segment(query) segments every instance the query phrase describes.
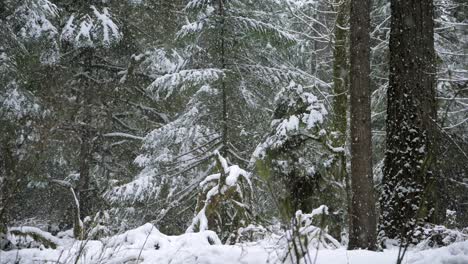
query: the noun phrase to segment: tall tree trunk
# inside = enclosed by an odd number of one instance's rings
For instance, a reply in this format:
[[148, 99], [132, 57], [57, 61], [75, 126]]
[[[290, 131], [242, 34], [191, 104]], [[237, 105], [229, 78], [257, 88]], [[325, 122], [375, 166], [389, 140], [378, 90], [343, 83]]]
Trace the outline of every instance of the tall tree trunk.
[[0, 236], [7, 233], [7, 224], [8, 220], [7, 215], [8, 214], [7, 209], [11, 199], [12, 193], [11, 186], [14, 181], [14, 174], [15, 160], [13, 156], [10, 143], [7, 138], [1, 143], [0, 150], [0, 162], [1, 160], [0, 169]]
[[391, 0], [391, 6], [392, 18], [390, 40], [390, 71], [387, 107], [387, 133], [383, 185], [383, 194], [380, 201], [381, 206], [380, 227], [382, 237], [407, 239], [411, 234], [418, 222], [428, 216], [430, 212], [432, 171], [435, 157], [434, 150], [434, 124], [436, 117], [434, 49], [433, 15], [434, 9], [432, 1], [408, 0]]
[[[228, 133], [228, 99], [226, 83], [223, 77], [221, 81], [222, 111], [222, 121], [221, 131], [223, 148], [222, 149], [222, 154], [225, 158], [227, 156], [228, 142], [229, 142]], [[218, 11], [220, 27], [219, 50], [219, 63], [220, 69], [225, 70], [226, 66], [225, 49], [225, 10], [225, 0], [218, 0]]]
[[14, 145], [16, 133], [14, 128], [6, 122], [1, 122], [0, 133], [4, 134], [0, 145], [0, 251], [4, 245], [5, 246], [3, 241], [5, 235], [6, 235], [9, 217], [9, 209], [16, 193], [18, 192], [18, 175], [17, 177], [18, 160], [14, 153], [16, 148], [15, 143]]
[[80, 218], [82, 219], [88, 215], [89, 211], [89, 207], [90, 205], [87, 192], [89, 192], [90, 182], [90, 162], [91, 156], [90, 158], [91, 137], [90, 133], [84, 129], [81, 136], [81, 141], [79, 161], [80, 162], [79, 167], [79, 172], [80, 176], [78, 184], [77, 192], [77, 196], [79, 200], [80, 206], [82, 208], [80, 212]]
[[347, 107], [348, 79], [347, 34], [348, 30], [346, 28], [347, 20], [349, 9], [349, 0], [342, 0], [340, 5], [338, 8], [335, 29], [334, 31], [335, 39], [333, 54], [334, 58], [333, 71], [333, 130], [338, 133], [333, 137], [335, 145], [340, 147], [344, 146], [346, 140], [347, 120]]
[[370, 37], [369, 33], [370, 29], [370, 0], [356, 1], [358, 0], [351, 0], [350, 25], [351, 35], [350, 44], [351, 48], [350, 53], [350, 62], [351, 69], [350, 73], [351, 129], [351, 183], [352, 197], [350, 214], [349, 218], [351, 227], [350, 232], [349, 249], [361, 248], [376, 249], [376, 223], [372, 168], [371, 130], [370, 87]]
[[[349, 0], [341, 0], [336, 2], [339, 6], [337, 12], [336, 22], [334, 32], [335, 40], [333, 54], [334, 58], [333, 71], [333, 92], [334, 96], [333, 103], [333, 130], [332, 141], [333, 147], [345, 147], [346, 143], [348, 125], [347, 120], [348, 101], [349, 71], [347, 45], [348, 31], [347, 26], [349, 14]], [[348, 211], [350, 207], [349, 200], [349, 176], [346, 169], [346, 154], [343, 152], [338, 154], [338, 158], [333, 167], [334, 180], [343, 183], [345, 187], [339, 198], [338, 203], [339, 208]], [[340, 237], [342, 230], [347, 218], [347, 214], [339, 214], [342, 218], [337, 222], [332, 224], [330, 228], [330, 233], [335, 237]]]
[[92, 84], [88, 78], [92, 77], [91, 65], [92, 67], [93, 51], [90, 49], [86, 49], [83, 53], [85, 65], [83, 71], [86, 73], [83, 82], [82, 105], [81, 105], [83, 113], [83, 124], [80, 129], [80, 142], [79, 169], [80, 178], [75, 192], [77, 200], [77, 204], [76, 207], [80, 209], [74, 211], [75, 213], [79, 213], [79, 217], [75, 215], [75, 235], [79, 235], [83, 239], [83, 230], [79, 230], [81, 222], [79, 222], [91, 213], [90, 188], [90, 173], [92, 154], [92, 142], [93, 132], [91, 127], [92, 125], [92, 104], [93, 92], [91, 88]]

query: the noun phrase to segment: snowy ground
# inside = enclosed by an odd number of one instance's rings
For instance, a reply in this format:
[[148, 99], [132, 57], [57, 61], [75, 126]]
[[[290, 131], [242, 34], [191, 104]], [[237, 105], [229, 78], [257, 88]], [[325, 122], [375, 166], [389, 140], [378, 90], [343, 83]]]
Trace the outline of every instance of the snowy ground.
[[[135, 264], [233, 264], [241, 263], [246, 264], [279, 263], [283, 252], [277, 239], [271, 237], [256, 243], [241, 244], [232, 246], [222, 245], [214, 232], [208, 231], [177, 236], [167, 236], [161, 233], [150, 223], [136, 229], [128, 231], [123, 234], [98, 241], [76, 241], [70, 238], [68, 233], [62, 233], [51, 239], [59, 246], [55, 249], [35, 248], [5, 251], [0, 251], [0, 264], [26, 263], [45, 263], [118, 264], [122, 263]], [[348, 251], [343, 248], [333, 250], [312, 250], [309, 257], [313, 264], [395, 264], [398, 253], [398, 248], [390, 249], [383, 252], [374, 252], [363, 250]], [[447, 247], [422, 251], [414, 250], [409, 251], [403, 263], [410, 264], [468, 264], [468, 242], [453, 243]], [[43, 232], [33, 228], [22, 228], [26, 232]], [[49, 238], [51, 234], [41, 233]]]

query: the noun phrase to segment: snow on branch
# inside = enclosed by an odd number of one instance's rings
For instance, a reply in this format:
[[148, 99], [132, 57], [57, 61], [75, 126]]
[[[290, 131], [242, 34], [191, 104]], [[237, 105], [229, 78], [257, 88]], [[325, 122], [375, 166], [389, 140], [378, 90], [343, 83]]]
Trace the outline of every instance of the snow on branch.
[[308, 73], [296, 68], [283, 66], [272, 67], [264, 66], [256, 64], [240, 64], [241, 69], [247, 72], [254, 72], [262, 76], [266, 76], [270, 79], [267, 80], [272, 84], [281, 84], [286, 82], [290, 82], [294, 80], [299, 80], [311, 82], [320, 87], [326, 88], [330, 88], [331, 84], [324, 81]]
[[41, 108], [38, 101], [36, 99], [31, 93], [25, 90], [20, 88], [16, 82], [12, 82], [5, 87], [6, 92], [4, 95], [0, 95], [0, 114], [4, 114], [13, 119], [18, 119], [22, 118], [27, 115], [40, 116], [41, 112]]
[[242, 29], [247, 32], [254, 32], [260, 34], [265, 37], [270, 38], [276, 41], [280, 42], [284, 44], [292, 44], [298, 42], [298, 39], [292, 34], [271, 24], [266, 23], [255, 19], [239, 16], [232, 16], [228, 18], [231, 19], [233, 24], [234, 24]]
[[190, 0], [187, 4], [185, 8], [186, 9], [199, 9], [205, 6], [209, 3], [209, 0]]
[[100, 23], [101, 26], [103, 31], [103, 42], [108, 45], [111, 43], [111, 38], [119, 39], [121, 38], [121, 34], [119, 31], [119, 29], [116, 24], [112, 21], [111, 17], [107, 8], [103, 8], [102, 13], [99, 12], [95, 7], [96, 6], [91, 6], [92, 9], [95, 16]]
[[[192, 22], [187, 21], [187, 22], [176, 34], [177, 39], [181, 39], [199, 34], [203, 31], [206, 26], [206, 24], [210, 23], [210, 17], [213, 13], [215, 9], [209, 4], [207, 0], [192, 0], [186, 5], [185, 10], [194, 10], [201, 9], [198, 14], [196, 21]], [[206, 8], [203, 10], [204, 6]]]
[[181, 27], [181, 28], [177, 33], [176, 35], [179, 39], [196, 34], [201, 32], [203, 29], [205, 23], [202, 19], [201, 21], [197, 21], [189, 23]]
[[145, 137], [141, 137], [133, 135], [127, 133], [117, 132], [113, 132], [111, 133], [107, 133], [102, 136], [107, 137], [118, 137], [131, 139], [138, 140], [143, 140], [144, 138]]
[[158, 195], [161, 189], [159, 184], [154, 179], [155, 175], [153, 171], [144, 171], [133, 180], [130, 182], [113, 188], [105, 193], [103, 196], [111, 202], [128, 201], [132, 203], [138, 201], [142, 201], [146, 197], [145, 193], [151, 192], [154, 196]]
[[120, 41], [122, 34], [112, 18], [107, 8], [103, 8], [101, 13], [95, 6], [91, 6], [92, 14], [85, 14], [80, 16], [80, 14], [72, 14], [69, 18], [64, 27], [61, 34], [61, 40], [70, 43], [76, 47], [93, 47], [97, 45], [110, 46], [112, 43]]
[[49, 248], [56, 249], [58, 246], [63, 244], [60, 239], [51, 235], [50, 233], [43, 231], [39, 228], [26, 226], [21, 226], [23, 227], [13, 227], [8, 230], [11, 235], [25, 237], [30, 237], [43, 245], [47, 248]]
[[51, 37], [55, 36], [58, 32], [57, 28], [53, 25], [49, 19], [54, 18], [58, 16], [58, 9], [56, 5], [47, 0], [30, 0], [26, 1], [22, 1], [23, 3], [15, 12], [14, 17], [22, 22], [21, 27], [19, 31], [21, 37], [26, 38], [38, 39], [38, 38], [47, 34], [50, 38]]
[[200, 69], [182, 70], [178, 72], [164, 75], [156, 79], [148, 88], [150, 91], [154, 91], [156, 95], [156, 99], [159, 99], [161, 93], [165, 93], [165, 99], [169, 98], [175, 91], [178, 87], [182, 92], [190, 85], [202, 85], [206, 83], [213, 82], [223, 77], [224, 77], [224, 71], [219, 69], [210, 68], [208, 69]]
[[[219, 135], [210, 129], [198, 123], [198, 118], [204, 114], [203, 110], [198, 108], [195, 104], [173, 121], [168, 123], [163, 126], [152, 131], [143, 140], [142, 153], [135, 159], [135, 163], [143, 169], [134, 180], [119, 186], [114, 187], [105, 194], [105, 197], [112, 202], [127, 202], [132, 203], [146, 199], [150, 197], [159, 197], [165, 186], [172, 190], [165, 199], [169, 202], [180, 198], [172, 196], [172, 192], [179, 192], [181, 188], [188, 181], [200, 178], [195, 176], [192, 178], [185, 177], [184, 181], [176, 179], [185, 173], [195, 173], [200, 165], [206, 163], [205, 161], [209, 159], [210, 152], [219, 145]], [[197, 185], [203, 178], [199, 177], [202, 179], [197, 180]], [[168, 204], [163, 204], [160, 206], [165, 206]]]

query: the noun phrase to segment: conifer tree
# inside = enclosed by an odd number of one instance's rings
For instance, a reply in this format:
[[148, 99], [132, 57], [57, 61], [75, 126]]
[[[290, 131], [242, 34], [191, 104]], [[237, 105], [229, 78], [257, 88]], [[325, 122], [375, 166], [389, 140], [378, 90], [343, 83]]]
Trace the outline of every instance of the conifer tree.
[[[263, 129], [264, 124], [263, 120], [272, 101], [272, 93], [280, 84], [286, 83], [294, 76], [299, 76], [301, 71], [280, 63], [281, 49], [297, 42], [296, 37], [276, 24], [274, 19], [264, 13], [255, 11], [261, 6], [266, 6], [269, 1], [260, 1], [256, 2], [221, 0], [195, 0], [189, 2], [184, 9], [188, 14], [189, 23], [181, 27], [177, 34], [176, 41], [183, 43], [182, 47], [169, 50], [158, 50], [152, 59], [164, 68], [157, 76], [148, 89], [156, 100], [164, 104], [171, 101], [171, 108], [176, 111], [167, 124], [149, 133], [144, 141], [143, 152], [135, 161], [144, 168], [136, 180], [107, 193], [111, 200], [141, 201], [153, 198], [164, 201], [158, 205], [159, 210], [154, 211], [151, 217], [155, 222], [170, 221], [176, 207], [183, 204], [183, 208], [194, 206], [188, 198], [194, 197], [199, 183], [215, 169], [214, 151], [219, 151], [230, 165], [247, 165], [250, 153], [253, 149], [252, 140], [259, 140], [262, 134], [258, 129]], [[240, 38], [250, 41], [238, 42]], [[273, 56], [277, 50], [279, 56]], [[178, 217], [180, 221], [187, 219]]]

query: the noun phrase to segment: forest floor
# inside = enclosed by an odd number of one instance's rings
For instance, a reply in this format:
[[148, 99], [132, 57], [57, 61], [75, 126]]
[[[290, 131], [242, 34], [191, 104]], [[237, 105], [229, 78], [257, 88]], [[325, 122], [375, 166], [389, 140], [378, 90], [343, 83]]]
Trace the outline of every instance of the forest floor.
[[[55, 249], [45, 248], [43, 244], [38, 246], [29, 238], [29, 246], [34, 247], [4, 251], [0, 251], [0, 264], [9, 264], [57, 263], [104, 264], [234, 264], [291, 263], [288, 255], [284, 261], [286, 251], [279, 236], [270, 236], [257, 242], [242, 243], [235, 245], [222, 245], [215, 233], [210, 231], [184, 234], [179, 236], [167, 236], [161, 233], [150, 223], [126, 232], [122, 234], [99, 240], [77, 241], [70, 237], [71, 231], [60, 233], [56, 236], [52, 236], [48, 233], [32, 227], [21, 227], [24, 233], [35, 234], [44, 237], [54, 244]], [[309, 256], [301, 263], [310, 264], [395, 264], [398, 256], [398, 246], [381, 252], [375, 252], [364, 250], [347, 250], [343, 248], [333, 249], [309, 249]], [[468, 264], [468, 241], [451, 244], [446, 247], [424, 250], [410, 249], [402, 263], [407, 264]], [[10, 236], [16, 240], [24, 245], [27, 241], [18, 241], [26, 238]]]

